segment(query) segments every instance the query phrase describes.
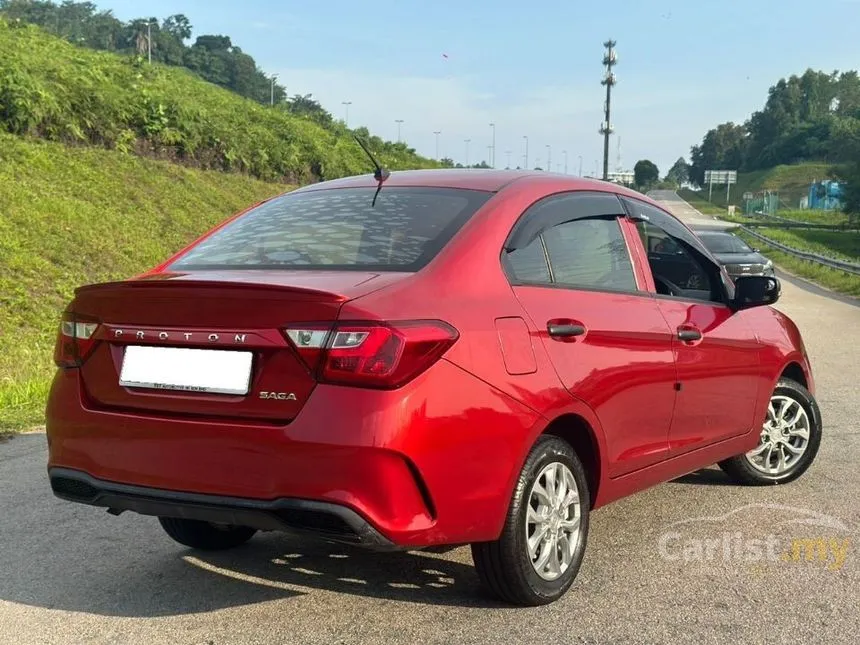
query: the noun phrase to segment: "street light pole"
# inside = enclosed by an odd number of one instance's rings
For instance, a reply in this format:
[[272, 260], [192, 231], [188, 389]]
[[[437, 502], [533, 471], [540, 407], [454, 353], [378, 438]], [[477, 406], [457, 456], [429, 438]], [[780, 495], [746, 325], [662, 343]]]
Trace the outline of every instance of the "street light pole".
[[436, 159], [438, 162], [439, 158], [439, 136], [441, 133], [441, 131], [434, 131], [436, 148]]
[[564, 156], [564, 174], [568, 174], [568, 154], [567, 150], [563, 150], [562, 152]]
[[551, 151], [551, 146], [552, 145], [548, 144], [546, 145], [547, 151], [547, 172], [552, 172]]
[[274, 106], [274, 90], [275, 82], [278, 76], [278, 74], [273, 74], [271, 80], [271, 84], [270, 105]]
[[578, 176], [582, 178], [583, 170], [583, 159], [582, 155], [578, 155], [579, 163], [579, 167]]
[[342, 101], [342, 103], [345, 107], [345, 124], [348, 129], [349, 119], [349, 107], [352, 103], [352, 101]]
[[529, 154], [528, 149], [528, 136], [524, 134], [523, 138], [525, 141], [525, 157], [524, 169], [528, 169], [529, 164], [528, 159]]
[[492, 152], [491, 167], [495, 169], [495, 159], [496, 159], [495, 155], [496, 149], [495, 134], [495, 123], [490, 123], [489, 125], [492, 129]]
[[471, 140], [471, 139], [466, 138], [468, 139], [464, 139], [465, 147], [465, 167], [468, 168], [469, 166], [469, 144]]
[[398, 130], [397, 139], [398, 144], [401, 140], [401, 124], [405, 121], [402, 119], [397, 119], [394, 121], [398, 124], [397, 125]]
[[152, 65], [151, 64], [152, 60], [151, 53], [152, 49], [151, 44], [151, 27], [152, 23], [150, 20], [147, 24], [147, 40], [148, 60], [148, 64]]

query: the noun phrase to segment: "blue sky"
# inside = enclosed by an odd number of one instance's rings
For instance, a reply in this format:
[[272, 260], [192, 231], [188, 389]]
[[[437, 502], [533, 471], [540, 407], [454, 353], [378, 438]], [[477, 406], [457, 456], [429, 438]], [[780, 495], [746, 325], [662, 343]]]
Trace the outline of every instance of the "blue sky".
[[597, 131], [602, 120], [602, 42], [611, 37], [617, 41], [619, 82], [613, 93], [613, 126], [610, 165], [615, 167], [619, 136], [622, 167], [631, 168], [639, 158], [653, 159], [664, 172], [715, 124], [731, 120], [739, 123], [764, 104], [768, 88], [780, 78], [812, 68], [832, 71], [860, 66], [860, 0], [722, 0], [619, 0], [613, 4], [568, 0], [516, 1], [392, 0], [388, 2], [333, 0], [323, 3], [266, 0], [106, 0], [97, 3], [100, 9], [112, 9], [119, 19], [184, 13], [192, 22], [195, 34], [226, 33], [268, 73], [278, 73], [289, 94], [311, 94], [338, 118], [346, 118], [342, 101], [349, 101], [349, 124], [366, 126], [384, 138], [397, 139], [397, 119], [403, 119], [402, 138], [426, 156], [436, 155], [434, 131], [440, 130], [440, 154], [465, 162], [468, 137], [469, 163], [488, 158], [492, 135], [491, 122], [496, 123], [496, 164], [522, 164], [528, 135], [529, 165], [546, 165], [549, 152], [554, 170], [564, 170], [564, 150], [568, 151], [568, 172], [577, 174], [581, 155], [584, 174], [591, 174], [602, 155], [602, 140]]

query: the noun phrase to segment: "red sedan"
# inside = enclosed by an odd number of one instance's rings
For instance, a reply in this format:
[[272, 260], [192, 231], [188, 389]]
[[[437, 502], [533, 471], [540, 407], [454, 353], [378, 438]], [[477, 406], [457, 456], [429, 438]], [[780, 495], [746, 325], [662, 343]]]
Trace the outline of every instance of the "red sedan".
[[549, 174], [514, 171], [433, 170], [392, 173], [383, 184], [368, 175], [315, 184], [263, 202], [229, 220], [147, 273], [132, 279], [81, 287], [64, 313], [56, 349], [57, 372], [47, 407], [50, 482], [55, 495], [75, 502], [156, 516], [171, 538], [196, 549], [237, 547], [259, 530], [294, 530], [325, 539], [390, 550], [470, 543], [480, 579], [493, 594], [515, 604], [542, 604], [558, 599], [571, 586], [583, 558], [591, 509], [716, 462], [738, 483], [788, 483], [808, 469], [818, 450], [822, 428], [808, 359], [796, 325], [772, 307], [781, 290], [776, 277], [740, 277], [734, 283], [692, 231], [648, 198], [612, 184]]

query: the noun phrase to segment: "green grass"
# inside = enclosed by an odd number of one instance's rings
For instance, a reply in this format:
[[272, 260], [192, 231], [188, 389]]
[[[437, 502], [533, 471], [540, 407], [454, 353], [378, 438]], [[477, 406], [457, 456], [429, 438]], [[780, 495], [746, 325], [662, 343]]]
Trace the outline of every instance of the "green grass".
[[53, 369], [52, 355], [59, 315], [76, 286], [92, 282], [129, 277], [161, 261], [229, 214], [287, 189], [285, 184], [267, 183], [241, 175], [189, 169], [183, 166], [94, 148], [71, 148], [58, 143], [40, 142], [0, 133], [0, 428], [20, 428], [41, 423], [45, 397]]
[[[848, 216], [840, 211], [799, 210], [800, 199], [808, 194], [809, 187], [814, 181], [828, 178], [831, 164], [811, 162], [792, 165], [782, 165], [770, 169], [738, 174], [738, 183], [732, 186], [730, 200], [726, 201], [725, 186], [715, 186], [709, 203], [707, 186], [698, 192], [685, 189], [679, 190], [679, 195], [703, 213], [719, 216], [724, 219], [741, 223], [762, 220], [745, 218], [741, 213], [743, 209], [743, 194], [747, 192], [756, 193], [763, 190], [777, 190], [779, 197], [779, 210], [776, 214], [781, 217], [804, 222], [837, 226], [847, 226], [849, 222]], [[727, 204], [734, 204], [737, 208], [738, 215], [730, 218], [727, 214]]]
[[727, 212], [726, 208], [718, 206], [705, 200], [700, 193], [687, 189], [681, 189], [677, 191], [679, 196], [703, 214], [710, 215], [724, 216]]
[[781, 210], [776, 214], [780, 217], [792, 220], [814, 224], [819, 224], [833, 226], [848, 226], [849, 222], [848, 214], [838, 211], [808, 210]]
[[716, 216], [723, 220], [736, 223], [748, 223], [758, 221], [758, 220], [738, 214], [732, 216], [728, 214], [727, 209], [708, 202], [702, 198], [700, 193], [687, 189], [681, 189], [677, 191], [679, 196], [703, 214]]
[[768, 246], [760, 240], [741, 231], [735, 233], [753, 247], [761, 247], [763, 252], [780, 268], [788, 272], [809, 280], [834, 291], [857, 297], [860, 297], [860, 276], [853, 275], [800, 259]]
[[[791, 165], [781, 165], [773, 168], [746, 173], [738, 173], [738, 184], [732, 185], [730, 199], [726, 202], [726, 186], [714, 186], [711, 200], [714, 205], [725, 208], [727, 204], [736, 204], [740, 209], [743, 205], [743, 195], [746, 191], [755, 193], [764, 190], [778, 190], [781, 209], [797, 210], [802, 197], [808, 194], [810, 184], [817, 180], [827, 179], [832, 166], [826, 163], [811, 162]], [[704, 186], [699, 195], [707, 202], [708, 187]]]
[[[185, 69], [148, 63], [141, 57], [132, 57], [77, 47], [32, 25], [10, 24], [0, 16], [0, 131], [78, 144], [83, 143], [147, 156], [178, 161], [190, 166], [251, 174], [264, 180], [303, 182], [367, 173], [371, 167], [366, 156], [352, 138], [352, 133], [339, 121], [326, 128], [311, 120], [276, 107], [264, 106], [205, 81]], [[392, 170], [440, 166], [438, 162], [419, 156], [404, 143], [392, 143], [370, 135], [368, 144], [385, 166]]]
[[795, 249], [810, 252], [829, 257], [856, 262], [860, 262], [860, 232], [848, 231], [832, 231], [809, 229], [794, 229], [760, 228], [756, 232]]

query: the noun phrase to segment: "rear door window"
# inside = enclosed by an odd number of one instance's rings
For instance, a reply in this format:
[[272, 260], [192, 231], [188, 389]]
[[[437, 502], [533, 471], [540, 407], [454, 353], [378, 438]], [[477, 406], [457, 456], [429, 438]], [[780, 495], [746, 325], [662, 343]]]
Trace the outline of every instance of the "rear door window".
[[330, 189], [289, 194], [273, 199], [246, 213], [194, 247], [169, 267], [174, 270], [209, 269], [257, 269], [264, 268], [417, 271], [431, 260], [469, 219], [494, 194], [483, 191], [443, 188], [382, 188], [375, 206], [371, 205], [376, 188]]
[[530, 206], [514, 226], [505, 245], [503, 265], [510, 280], [515, 284], [541, 284], [603, 291], [638, 292], [635, 273], [626, 243], [618, 219], [625, 213], [621, 203], [614, 194], [604, 192], [575, 191], [547, 197]]
[[637, 287], [632, 263], [617, 219], [595, 218], [574, 220], [557, 226], [546, 232], [544, 236], [554, 280], [561, 285], [611, 291], [636, 291]]

